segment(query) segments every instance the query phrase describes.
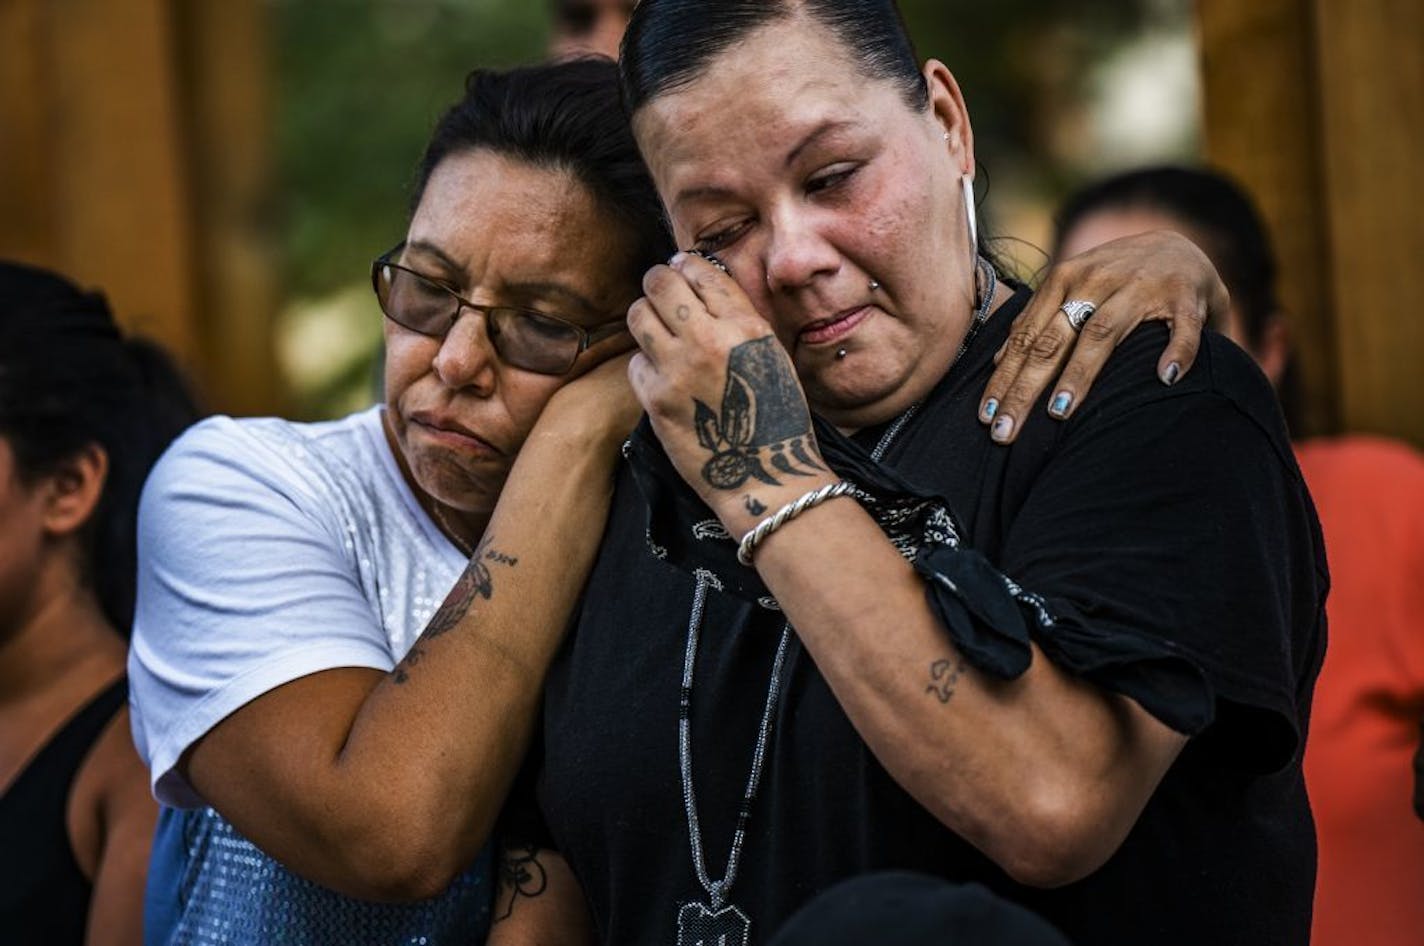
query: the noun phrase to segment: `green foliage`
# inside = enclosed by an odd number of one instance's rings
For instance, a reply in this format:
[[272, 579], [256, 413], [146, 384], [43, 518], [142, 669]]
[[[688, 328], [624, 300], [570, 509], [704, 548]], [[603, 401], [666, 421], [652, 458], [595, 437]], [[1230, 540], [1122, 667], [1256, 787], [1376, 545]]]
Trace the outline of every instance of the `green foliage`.
[[286, 224], [286, 286], [294, 296], [320, 295], [364, 278], [365, 263], [397, 242], [404, 232], [414, 171], [431, 129], [443, 110], [459, 98], [465, 77], [474, 67], [500, 67], [535, 60], [543, 53], [547, 29], [545, 4], [528, 0], [273, 0], [271, 9], [277, 70], [277, 148]]

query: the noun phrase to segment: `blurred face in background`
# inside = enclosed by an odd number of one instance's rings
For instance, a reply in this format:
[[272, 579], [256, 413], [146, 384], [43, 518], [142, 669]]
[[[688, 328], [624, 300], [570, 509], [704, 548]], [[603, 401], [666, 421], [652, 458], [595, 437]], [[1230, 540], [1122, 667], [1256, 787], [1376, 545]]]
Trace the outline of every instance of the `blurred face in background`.
[[[1066, 259], [1113, 240], [1156, 230], [1174, 231], [1194, 242], [1210, 256], [1213, 243], [1203, 232], [1180, 218], [1164, 210], [1146, 206], [1115, 206], [1088, 212], [1063, 234], [1055, 256]], [[1208, 326], [1221, 333], [1252, 355], [1273, 385], [1279, 384], [1289, 358], [1289, 338], [1284, 319], [1273, 316], [1262, 334], [1261, 342], [1253, 345], [1248, 336], [1246, 322], [1235, 303], [1228, 307], [1225, 319]]]
[[21, 624], [26, 616], [24, 612], [37, 579], [45, 535], [43, 498], [39, 490], [23, 481], [12, 449], [7, 439], [0, 435], [0, 642]]
[[550, 53], [556, 58], [588, 54], [597, 54], [617, 59], [619, 51], [619, 45], [637, 0], [555, 0], [553, 7], [553, 24]]

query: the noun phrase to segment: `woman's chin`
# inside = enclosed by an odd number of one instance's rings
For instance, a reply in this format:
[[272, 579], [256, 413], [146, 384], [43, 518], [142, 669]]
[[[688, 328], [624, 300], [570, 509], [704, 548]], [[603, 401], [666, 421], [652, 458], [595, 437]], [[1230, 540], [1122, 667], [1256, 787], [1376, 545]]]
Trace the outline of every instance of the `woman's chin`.
[[414, 464], [414, 475], [422, 491], [443, 506], [469, 515], [487, 515], [494, 509], [508, 474], [507, 469], [497, 471], [488, 469], [468, 470], [443, 458], [421, 458], [426, 461]]

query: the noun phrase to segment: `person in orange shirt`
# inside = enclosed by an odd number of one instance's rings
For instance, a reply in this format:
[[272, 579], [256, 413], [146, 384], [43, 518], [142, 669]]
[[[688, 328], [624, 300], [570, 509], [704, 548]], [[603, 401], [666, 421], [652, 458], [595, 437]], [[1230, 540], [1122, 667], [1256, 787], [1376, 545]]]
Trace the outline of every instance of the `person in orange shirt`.
[[[1333, 579], [1326, 608], [1330, 631], [1329, 647], [1317, 688], [1303, 765], [1317, 825], [1319, 857], [1313, 936], [1316, 946], [1387, 946], [1424, 941], [1424, 822], [1424, 752], [1420, 731], [1424, 713], [1424, 456], [1405, 444], [1371, 435], [1296, 441], [1297, 460], [1317, 506]], [[1293, 393], [1287, 325], [1275, 294], [1276, 261], [1264, 225], [1245, 191], [1224, 176], [1207, 170], [1160, 166], [1121, 174], [1081, 190], [1064, 205], [1057, 220], [1056, 256], [1064, 259], [1111, 239], [1148, 230], [1170, 229], [1189, 237], [1207, 252], [1229, 288], [1232, 303], [1225, 323], [1213, 326], [1250, 352], [1277, 389], [1290, 420]]]

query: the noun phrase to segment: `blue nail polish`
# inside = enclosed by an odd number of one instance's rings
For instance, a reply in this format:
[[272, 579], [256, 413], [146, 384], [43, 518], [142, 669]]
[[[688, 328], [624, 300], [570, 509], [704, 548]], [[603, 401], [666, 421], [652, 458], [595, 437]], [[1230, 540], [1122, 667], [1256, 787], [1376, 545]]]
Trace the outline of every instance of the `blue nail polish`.
[[1004, 442], [1011, 436], [1014, 428], [1014, 421], [1012, 417], [1005, 415], [996, 419], [991, 430], [991, 438], [997, 442]]
[[1174, 385], [1180, 376], [1181, 370], [1178, 362], [1171, 362], [1163, 373], [1162, 378], [1163, 383], [1169, 386]]
[[1072, 394], [1066, 391], [1062, 391], [1055, 396], [1049, 407], [1049, 413], [1053, 416], [1060, 418], [1065, 417], [1073, 402], [1073, 398]]
[[999, 403], [996, 399], [992, 398], [985, 402], [981, 410], [981, 417], [986, 421], [992, 420], [998, 411]]

